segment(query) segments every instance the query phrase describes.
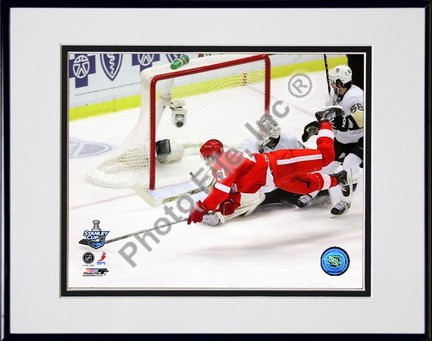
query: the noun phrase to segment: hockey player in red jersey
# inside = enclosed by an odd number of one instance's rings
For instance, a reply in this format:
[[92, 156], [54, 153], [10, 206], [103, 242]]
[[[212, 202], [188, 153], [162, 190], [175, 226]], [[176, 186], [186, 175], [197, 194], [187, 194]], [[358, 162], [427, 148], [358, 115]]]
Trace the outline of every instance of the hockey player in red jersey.
[[[281, 127], [276, 119], [270, 114], [263, 114], [256, 123], [256, 134], [242, 141], [239, 150], [250, 154], [268, 152], [284, 149], [301, 149], [305, 147], [297, 138], [294, 134], [288, 131], [282, 131]], [[241, 193], [240, 200], [240, 206], [231, 214], [223, 214], [219, 211], [214, 212], [210, 211], [204, 215], [202, 222], [208, 225], [215, 226], [224, 224], [230, 220], [240, 216], [247, 216], [253, 213], [257, 207], [261, 205], [274, 204], [295, 205], [301, 195], [289, 192], [277, 188], [271, 192]], [[226, 177], [226, 172], [222, 171], [219, 163], [210, 166], [212, 170], [215, 181], [220, 180]], [[218, 140], [216, 143], [222, 144]], [[324, 193], [329, 191], [321, 191]], [[221, 208], [225, 210], [225, 206]]]
[[201, 146], [200, 151], [201, 155], [209, 164], [214, 166], [216, 172], [221, 172], [219, 178], [214, 187], [204, 201], [197, 201], [189, 214], [187, 224], [201, 222], [205, 214], [210, 211], [218, 211], [225, 215], [234, 212], [240, 205], [240, 193], [270, 192], [276, 188], [280, 188], [287, 191], [300, 194], [306, 194], [316, 190], [321, 190], [340, 185], [346, 186], [350, 184], [345, 170], [333, 175], [321, 174], [317, 172], [334, 160], [335, 153], [333, 144], [334, 136], [331, 123], [327, 119], [334, 114], [334, 109], [331, 108], [322, 114], [317, 141], [317, 149], [284, 149], [267, 153], [254, 153], [250, 155], [242, 152], [234, 151], [224, 152], [222, 143], [214, 139], [208, 141]]

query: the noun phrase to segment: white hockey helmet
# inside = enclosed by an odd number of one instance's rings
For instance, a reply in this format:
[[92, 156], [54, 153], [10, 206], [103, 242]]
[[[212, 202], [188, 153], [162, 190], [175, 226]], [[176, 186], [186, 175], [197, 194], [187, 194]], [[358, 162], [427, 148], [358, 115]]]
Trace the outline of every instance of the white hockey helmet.
[[280, 137], [281, 132], [281, 128], [278, 122], [269, 114], [266, 114], [262, 115], [257, 123], [259, 130], [259, 134], [262, 138], [261, 145], [265, 146], [269, 143], [271, 139], [276, 139]]
[[352, 81], [352, 71], [350, 67], [346, 65], [338, 65], [329, 71], [329, 78], [330, 82], [335, 83], [338, 87], [338, 79], [341, 83], [341, 86], [345, 87], [346, 84]]

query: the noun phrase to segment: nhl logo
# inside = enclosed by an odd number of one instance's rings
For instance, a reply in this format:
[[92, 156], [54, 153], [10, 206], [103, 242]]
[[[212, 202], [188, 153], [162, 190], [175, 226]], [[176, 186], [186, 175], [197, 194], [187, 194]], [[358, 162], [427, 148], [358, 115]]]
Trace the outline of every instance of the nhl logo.
[[102, 231], [99, 226], [100, 221], [98, 220], [94, 220], [93, 222], [94, 226], [93, 226], [92, 230], [85, 230], [83, 234], [87, 241], [89, 246], [95, 249], [98, 249], [102, 247], [105, 243], [106, 237], [109, 232], [110, 231]]

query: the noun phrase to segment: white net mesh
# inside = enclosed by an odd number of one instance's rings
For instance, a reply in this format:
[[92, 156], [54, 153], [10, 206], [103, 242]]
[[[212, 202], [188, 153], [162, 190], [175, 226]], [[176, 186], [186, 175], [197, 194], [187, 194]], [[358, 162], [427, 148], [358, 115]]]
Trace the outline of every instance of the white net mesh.
[[[140, 117], [134, 129], [120, 146], [99, 165], [88, 173], [88, 180], [94, 184], [111, 187], [126, 187], [138, 183], [145, 187], [149, 186], [150, 173], [155, 171], [151, 169], [149, 155], [155, 154], [155, 146], [150, 143], [151, 126], [150, 122], [151, 104], [151, 84], [155, 76], [171, 77], [156, 82], [155, 109], [156, 123], [154, 128], [157, 141], [164, 139], [181, 144], [185, 148], [186, 154], [197, 152], [201, 144], [211, 138], [219, 139], [227, 146], [239, 146], [243, 139], [251, 136], [251, 132], [246, 126], [247, 122], [253, 126], [266, 109], [268, 103], [265, 80], [266, 71], [264, 59], [243, 63], [250, 56], [240, 55], [216, 55], [193, 59], [189, 63], [177, 70], [172, 70], [169, 64], [144, 70], [141, 75], [142, 99]], [[162, 101], [164, 97], [171, 97], [173, 101], [184, 101], [183, 107], [187, 112], [184, 125], [179, 128], [173, 122], [171, 108]], [[221, 66], [230, 61], [237, 61], [232, 65], [208, 71], [209, 66]], [[186, 70], [192, 74], [183, 75]]]

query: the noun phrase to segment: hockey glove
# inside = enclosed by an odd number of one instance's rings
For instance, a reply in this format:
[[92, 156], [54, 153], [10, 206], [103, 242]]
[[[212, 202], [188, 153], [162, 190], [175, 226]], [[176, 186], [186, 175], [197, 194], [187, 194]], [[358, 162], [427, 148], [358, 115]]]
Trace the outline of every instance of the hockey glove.
[[202, 222], [208, 225], [213, 226], [217, 226], [223, 224], [225, 221], [221, 213], [218, 212], [212, 213], [209, 212], [203, 216], [203, 218]]
[[320, 122], [325, 120], [330, 121], [333, 125], [335, 121], [336, 118], [340, 118], [343, 117], [343, 111], [341, 107], [339, 106], [332, 106], [330, 107], [325, 107], [321, 110], [316, 112], [315, 115], [316, 119]]
[[342, 116], [336, 116], [332, 122], [331, 120], [332, 127], [337, 130], [342, 131], [347, 131], [348, 129], [348, 121], [346, 117], [341, 115]]
[[312, 121], [314, 122], [311, 122], [304, 127], [304, 132], [302, 136], [302, 141], [305, 142], [309, 140], [312, 136], [317, 134], [319, 129], [319, 123], [316, 121]]
[[204, 214], [205, 214], [209, 211], [204, 205], [201, 201], [197, 201], [191, 211], [188, 218], [187, 222], [188, 226], [191, 222], [196, 223], [201, 222], [203, 219]]
[[240, 207], [240, 203], [236, 202], [234, 199], [230, 199], [222, 202], [219, 206], [219, 207], [218, 211], [224, 215], [229, 215], [233, 214], [238, 207]]

